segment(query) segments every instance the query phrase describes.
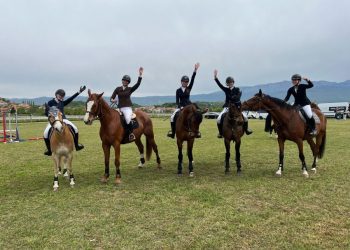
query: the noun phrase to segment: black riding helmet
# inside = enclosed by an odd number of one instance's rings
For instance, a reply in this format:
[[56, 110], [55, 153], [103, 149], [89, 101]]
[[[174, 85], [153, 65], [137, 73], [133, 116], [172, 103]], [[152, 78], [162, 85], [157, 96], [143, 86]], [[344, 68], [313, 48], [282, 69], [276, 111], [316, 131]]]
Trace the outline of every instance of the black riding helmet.
[[293, 74], [291, 78], [292, 82], [293, 80], [297, 80], [301, 81], [302, 78], [300, 74], [295, 74], [294, 75]]
[[181, 81], [182, 82], [189, 82], [189, 77], [185, 75], [186, 76], [182, 76]]
[[230, 76], [226, 78], [226, 84], [233, 83], [235, 82], [233, 77]]
[[122, 79], [122, 81], [127, 81], [129, 84], [131, 81], [131, 79], [129, 75], [124, 75]]
[[65, 97], [65, 91], [63, 89], [59, 89], [55, 92], [55, 96], [60, 95], [61, 97]]

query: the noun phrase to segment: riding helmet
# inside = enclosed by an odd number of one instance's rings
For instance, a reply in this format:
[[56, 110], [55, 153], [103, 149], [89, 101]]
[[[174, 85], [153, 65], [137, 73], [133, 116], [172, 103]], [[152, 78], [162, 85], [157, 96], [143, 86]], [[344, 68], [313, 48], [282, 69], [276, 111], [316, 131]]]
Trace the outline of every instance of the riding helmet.
[[302, 78], [300, 74], [295, 74], [294, 75], [293, 74], [291, 78], [292, 82], [293, 80], [297, 80], [301, 81]]
[[131, 79], [129, 75], [124, 75], [122, 79], [122, 81], [127, 81], [129, 84], [131, 81]]
[[233, 77], [230, 76], [226, 78], [226, 84], [233, 83], [235, 82]]
[[182, 76], [181, 81], [182, 82], [189, 82], [189, 77], [185, 75], [186, 76]]
[[55, 92], [55, 96], [60, 95], [61, 97], [65, 97], [65, 91], [63, 89], [59, 89]]

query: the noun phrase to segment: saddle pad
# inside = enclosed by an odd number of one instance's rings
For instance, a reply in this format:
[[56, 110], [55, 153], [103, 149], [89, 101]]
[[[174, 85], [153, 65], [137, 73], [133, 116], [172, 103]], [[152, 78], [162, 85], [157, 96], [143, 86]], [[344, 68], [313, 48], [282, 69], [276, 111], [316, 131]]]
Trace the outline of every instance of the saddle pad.
[[[316, 124], [320, 124], [320, 120], [318, 116], [317, 116], [315, 112], [312, 112], [312, 114]], [[303, 115], [301, 111], [299, 111], [299, 114], [304, 123], [306, 123], [305, 117]]]

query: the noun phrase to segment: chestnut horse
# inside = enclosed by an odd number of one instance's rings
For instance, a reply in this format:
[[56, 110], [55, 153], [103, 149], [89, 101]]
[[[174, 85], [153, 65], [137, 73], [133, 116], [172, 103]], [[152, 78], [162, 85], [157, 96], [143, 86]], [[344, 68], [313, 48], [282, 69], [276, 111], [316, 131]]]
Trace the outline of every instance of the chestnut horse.
[[225, 161], [225, 174], [228, 174], [230, 170], [230, 145], [231, 141], [235, 142], [235, 150], [236, 154], [235, 158], [237, 169], [237, 174], [241, 173], [240, 151], [241, 138], [244, 134], [243, 125], [244, 122], [240, 106], [239, 109], [234, 103], [230, 103], [228, 112], [225, 115], [223, 121], [223, 132], [224, 142], [226, 150]]
[[264, 110], [270, 113], [275, 125], [275, 129], [278, 135], [279, 151], [279, 166], [276, 175], [281, 176], [283, 171], [284, 147], [285, 140], [289, 140], [294, 142], [298, 145], [299, 153], [299, 157], [302, 163], [302, 172], [305, 177], [309, 177], [303, 151], [303, 141], [306, 140], [310, 146], [314, 158], [311, 171], [316, 172], [316, 162], [317, 158], [321, 159], [324, 155], [326, 142], [326, 129], [327, 121], [324, 115], [315, 104], [312, 104], [312, 110], [318, 117], [321, 123], [316, 124], [317, 134], [315, 143], [306, 124], [299, 115], [299, 110], [280, 99], [263, 94], [260, 89], [259, 93], [250, 99], [244, 102], [242, 108], [255, 111], [258, 110]]
[[[91, 93], [90, 88], [87, 93], [89, 95], [86, 106], [86, 113], [84, 119], [85, 124], [91, 125], [95, 119], [99, 119], [101, 124], [100, 131], [100, 136], [104, 153], [105, 173], [101, 180], [104, 183], [108, 181], [109, 174], [110, 149], [113, 145], [115, 153], [115, 159], [116, 175], [115, 184], [121, 183], [120, 160], [120, 145], [128, 142], [123, 141], [125, 130], [122, 125], [121, 116], [118, 111], [112, 109], [102, 97], [103, 93], [101, 94]], [[139, 167], [143, 166], [145, 162], [144, 155], [144, 147], [141, 141], [142, 134], [146, 135], [146, 160], [149, 160], [153, 150], [156, 155], [156, 159], [158, 168], [161, 168], [161, 161], [158, 152], [157, 146], [154, 139], [153, 127], [151, 119], [145, 112], [139, 111], [135, 111], [137, 121], [140, 126], [133, 131], [135, 138], [135, 143], [137, 146], [140, 153], [140, 162]]]
[[196, 104], [191, 104], [186, 106], [181, 110], [176, 122], [176, 132], [178, 151], [178, 175], [181, 176], [182, 174], [182, 167], [183, 157], [182, 150], [183, 142], [187, 140], [187, 153], [189, 161], [189, 176], [192, 177], [194, 176], [193, 167], [193, 155], [192, 151], [194, 143], [194, 141], [197, 136], [199, 132], [199, 127], [201, 122], [203, 118], [202, 114], [207, 112], [208, 108], [204, 111], [200, 111], [200, 110]]
[[72, 161], [73, 157], [74, 141], [73, 136], [68, 125], [63, 122], [62, 113], [55, 107], [49, 110], [48, 120], [52, 128], [52, 133], [50, 139], [50, 144], [52, 152], [52, 158], [54, 162], [54, 181], [53, 188], [55, 192], [59, 189], [58, 175], [62, 174], [60, 172], [63, 164], [64, 173], [63, 171], [65, 177], [68, 177], [67, 168], [68, 168], [70, 183], [71, 187], [75, 186], [75, 181], [72, 169]]

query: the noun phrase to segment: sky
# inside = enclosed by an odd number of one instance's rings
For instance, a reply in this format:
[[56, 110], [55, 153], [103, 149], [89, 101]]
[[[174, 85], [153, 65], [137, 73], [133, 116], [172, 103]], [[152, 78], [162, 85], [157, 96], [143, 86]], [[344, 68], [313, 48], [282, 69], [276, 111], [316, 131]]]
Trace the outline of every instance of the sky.
[[191, 76], [196, 62], [201, 63], [191, 94], [209, 93], [220, 90], [213, 80], [213, 70], [218, 69], [218, 77], [223, 83], [227, 76], [234, 76], [237, 86], [248, 86], [289, 80], [292, 74], [297, 73], [316, 81], [321, 80], [340, 82], [349, 80], [350, 50], [350, 1], [346, 0], [219, 0], [150, 0], [144, 1], [123, 0], [0, 0], [0, 96], [7, 98], [21, 97], [28, 98], [43, 96], [54, 96], [54, 92], [59, 88], [63, 88], [69, 96], [73, 94], [84, 84], [94, 92], [104, 92], [108, 97], [117, 86], [121, 86], [121, 79], [124, 74], [130, 75], [132, 80], [131, 85], [136, 83], [139, 66], [145, 67], [141, 85], [132, 96], [174, 95], [183, 75]]

